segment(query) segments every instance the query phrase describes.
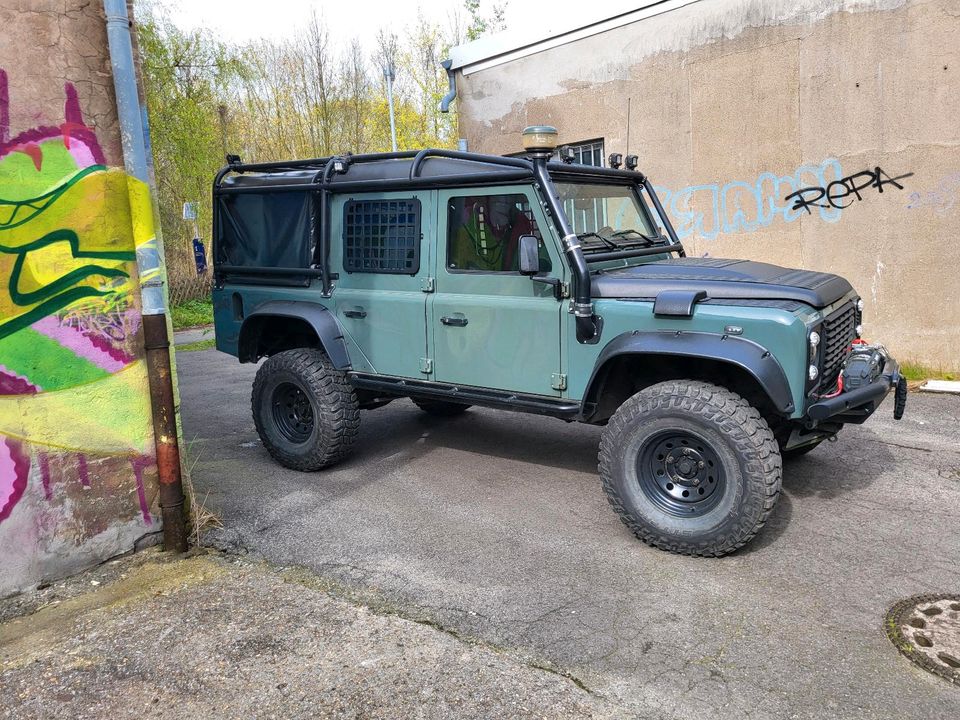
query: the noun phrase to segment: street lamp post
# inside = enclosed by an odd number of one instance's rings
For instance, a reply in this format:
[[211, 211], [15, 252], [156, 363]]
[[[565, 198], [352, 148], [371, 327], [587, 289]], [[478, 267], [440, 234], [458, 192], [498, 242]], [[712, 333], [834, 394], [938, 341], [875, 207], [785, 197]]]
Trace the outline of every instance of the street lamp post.
[[397, 150], [397, 142], [393, 98], [392, 87], [395, 76], [393, 62], [389, 62], [384, 68], [384, 75], [386, 80], [390, 125], [391, 133], [392, 149], [395, 153]]

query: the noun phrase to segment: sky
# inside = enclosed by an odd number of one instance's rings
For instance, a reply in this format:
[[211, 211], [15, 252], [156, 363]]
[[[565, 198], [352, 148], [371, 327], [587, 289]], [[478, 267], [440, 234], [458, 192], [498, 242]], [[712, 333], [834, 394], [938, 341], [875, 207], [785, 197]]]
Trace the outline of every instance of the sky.
[[[462, 0], [269, 0], [161, 0], [160, 4], [170, 8], [172, 18], [177, 25], [185, 29], [205, 27], [213, 31], [223, 40], [239, 42], [261, 38], [278, 39], [290, 36], [315, 8], [324, 20], [333, 38], [342, 38], [344, 44], [352, 38], [358, 38], [367, 50], [374, 50], [377, 31], [381, 26], [399, 34], [416, 19], [418, 9], [445, 29], [451, 26], [453, 12], [459, 8], [465, 26], [467, 16]], [[548, 22], [562, 13], [576, 14], [583, 0], [550, 0], [539, 2], [528, 0], [508, 0], [505, 17], [508, 30]], [[595, 0], [590, 6], [609, 4], [612, 9], [624, 7], [624, 0]], [[487, 15], [494, 2], [490, 0], [481, 0], [481, 13]], [[545, 19], [544, 8], [549, 8]]]

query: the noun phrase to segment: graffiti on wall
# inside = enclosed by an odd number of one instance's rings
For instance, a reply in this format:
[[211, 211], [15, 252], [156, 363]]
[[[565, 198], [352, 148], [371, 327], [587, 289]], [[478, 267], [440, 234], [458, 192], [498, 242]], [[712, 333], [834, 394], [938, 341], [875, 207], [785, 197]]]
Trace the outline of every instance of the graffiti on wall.
[[866, 191], [871, 190], [882, 193], [887, 185], [903, 190], [899, 181], [914, 173], [890, 177], [879, 167], [844, 176], [840, 160], [830, 158], [817, 165], [803, 165], [787, 176], [764, 171], [754, 180], [694, 185], [677, 190], [656, 187], [674, 223], [678, 236], [682, 239], [695, 235], [708, 240], [716, 239], [720, 234], [752, 232], [768, 227], [776, 221], [792, 223], [807, 215], [815, 215], [825, 222], [836, 223], [845, 208], [866, 197]]
[[[794, 202], [784, 199], [789, 195], [809, 186], [822, 186], [844, 177], [840, 160], [830, 158], [817, 165], [803, 165], [787, 176], [764, 171], [754, 180], [688, 186], [676, 191], [656, 188], [672, 218], [677, 232], [681, 239], [694, 235], [711, 241], [722, 233], [752, 232], [769, 226], [778, 219], [789, 224], [797, 220], [805, 213], [793, 207]], [[816, 209], [823, 221], [836, 222], [840, 217], [840, 209], [827, 206]]]
[[808, 214], [812, 214], [811, 207], [816, 208], [832, 207], [838, 211], [864, 199], [866, 189], [873, 189], [883, 194], [885, 185], [891, 185], [901, 190], [905, 187], [897, 181], [913, 176], [912, 172], [893, 177], [888, 176], [879, 166], [871, 170], [864, 170], [831, 182], [827, 185], [803, 188], [786, 196], [785, 201], [793, 200], [792, 210], [805, 210]]
[[152, 522], [143, 481], [143, 469], [153, 463], [149, 404], [144, 366], [137, 339], [140, 327], [135, 280], [137, 247], [155, 241], [148, 188], [119, 169], [109, 167], [94, 132], [85, 123], [75, 86], [65, 84], [64, 111], [60, 124], [30, 128], [12, 136], [10, 124], [10, 93], [7, 74], [0, 68], [0, 525], [12, 515], [32, 478], [41, 484], [45, 499], [53, 500], [54, 488], [68, 481], [90, 487], [92, 463], [126, 466], [138, 513], [146, 523]]
[[915, 191], [910, 193], [907, 205], [907, 209], [915, 209], [925, 207], [932, 207], [937, 215], [945, 215], [954, 207], [960, 204], [960, 172], [953, 172], [940, 178], [933, 190]]

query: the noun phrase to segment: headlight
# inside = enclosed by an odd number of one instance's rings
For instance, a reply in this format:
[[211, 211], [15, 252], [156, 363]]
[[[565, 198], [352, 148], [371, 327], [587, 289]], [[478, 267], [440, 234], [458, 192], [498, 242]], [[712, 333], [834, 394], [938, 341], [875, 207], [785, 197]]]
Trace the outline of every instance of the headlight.
[[814, 365], [810, 365], [808, 369], [808, 377], [811, 382], [817, 379], [819, 373], [818, 368]]
[[812, 331], [809, 335], [809, 357], [811, 361], [815, 360], [817, 355], [817, 351], [820, 341], [820, 336], [818, 332]]
[[862, 325], [858, 325], [855, 327], [855, 331], [857, 338], [861, 338], [863, 334], [863, 327]]
[[856, 306], [858, 312], [862, 313], [864, 309], [864, 302], [862, 299], [858, 299]]

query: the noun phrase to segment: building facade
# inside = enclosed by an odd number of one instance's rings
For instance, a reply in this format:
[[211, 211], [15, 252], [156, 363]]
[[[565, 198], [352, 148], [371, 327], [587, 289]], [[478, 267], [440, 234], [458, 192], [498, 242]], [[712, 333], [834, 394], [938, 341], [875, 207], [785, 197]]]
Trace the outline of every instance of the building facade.
[[63, 2], [1, 0], [0, 17], [4, 40], [0, 45], [0, 597], [41, 582], [53, 580], [133, 548], [160, 531], [156, 453], [144, 349], [137, 255], [158, 250], [149, 187], [125, 171], [103, 6], [100, 1], [66, 9]]
[[473, 151], [508, 154], [520, 151], [520, 131], [529, 124], [549, 124], [590, 163], [617, 153], [639, 155], [639, 166], [652, 180], [691, 256], [742, 257], [838, 273], [848, 278], [866, 299], [866, 337], [884, 342], [898, 357], [936, 368], [960, 369], [960, 253], [956, 239], [960, 210], [960, 10], [955, 0], [669, 0], [643, 3], [636, 10], [547, 33], [493, 36], [454, 49], [452, 57], [461, 135]]

